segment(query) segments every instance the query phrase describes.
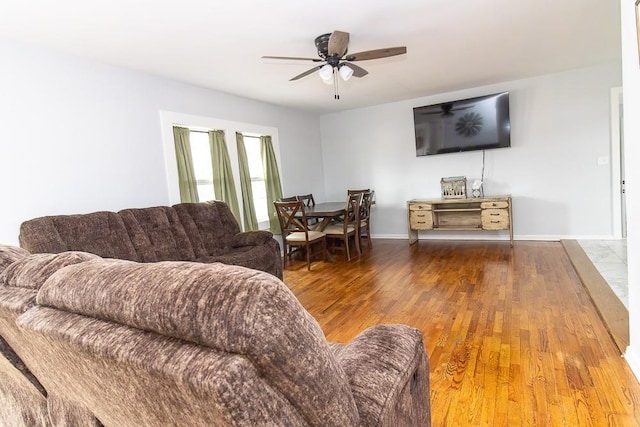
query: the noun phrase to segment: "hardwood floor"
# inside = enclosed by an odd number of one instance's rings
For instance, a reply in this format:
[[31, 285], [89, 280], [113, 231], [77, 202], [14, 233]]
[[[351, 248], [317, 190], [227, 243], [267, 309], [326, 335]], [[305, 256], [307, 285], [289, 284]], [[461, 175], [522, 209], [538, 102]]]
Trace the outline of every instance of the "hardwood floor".
[[508, 242], [450, 241], [423, 240], [410, 247], [406, 240], [374, 240], [372, 250], [364, 249], [363, 256], [349, 262], [341, 255], [334, 264], [315, 261], [309, 273], [304, 261], [291, 261], [283, 279], [308, 311], [316, 318], [330, 341], [347, 342], [365, 328], [382, 323], [404, 323], [423, 330], [426, 351], [430, 360], [432, 426], [640, 426], [640, 386], [606, 329], [559, 242], [516, 242], [511, 249]]

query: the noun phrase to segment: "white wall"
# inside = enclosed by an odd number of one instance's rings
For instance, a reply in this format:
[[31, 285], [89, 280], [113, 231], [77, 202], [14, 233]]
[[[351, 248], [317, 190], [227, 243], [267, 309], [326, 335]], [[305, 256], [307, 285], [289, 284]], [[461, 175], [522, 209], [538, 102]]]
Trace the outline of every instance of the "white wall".
[[166, 204], [170, 202], [160, 123], [161, 110], [216, 118], [277, 128], [281, 150], [283, 190], [285, 194], [313, 193], [322, 198], [324, 194], [319, 126], [317, 116], [200, 88], [153, 76], [0, 39], [0, 126], [2, 130], [0, 158], [0, 243], [17, 245], [20, 222], [41, 215], [79, 213]]
[[[506, 91], [510, 91], [511, 148], [486, 150], [485, 195], [513, 195], [514, 227], [515, 237], [522, 239], [542, 239], [608, 237], [612, 236], [610, 164], [598, 165], [597, 158], [610, 156], [610, 89], [621, 84], [620, 64], [611, 63], [567, 72], [382, 105], [322, 116], [321, 123], [326, 198], [343, 200], [347, 188], [368, 187], [375, 189], [377, 202], [371, 231], [377, 236], [407, 238], [406, 201], [413, 198], [440, 198], [440, 177], [465, 176], [470, 180], [481, 177], [482, 151], [416, 157], [412, 107]], [[466, 232], [468, 238], [496, 238], [496, 233], [481, 235]], [[425, 236], [440, 238], [448, 235], [431, 233]], [[498, 238], [508, 238], [505, 233]]]
[[636, 17], [634, 6], [634, 0], [621, 0], [622, 52], [623, 62], [623, 106], [626, 119], [624, 124], [625, 152], [625, 166], [627, 213], [627, 246], [629, 301], [630, 331], [630, 346], [625, 355], [636, 377], [640, 379], [640, 263], [640, 209], [640, 170], [637, 166], [640, 158], [640, 121], [636, 118], [640, 117], [640, 61], [638, 53]]

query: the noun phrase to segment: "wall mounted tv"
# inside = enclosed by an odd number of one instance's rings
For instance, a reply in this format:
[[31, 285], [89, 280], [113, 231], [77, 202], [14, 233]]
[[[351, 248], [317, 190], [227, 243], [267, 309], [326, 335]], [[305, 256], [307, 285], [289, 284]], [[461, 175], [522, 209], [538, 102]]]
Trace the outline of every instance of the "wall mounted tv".
[[420, 156], [477, 150], [510, 147], [509, 92], [495, 94], [413, 108], [416, 145], [416, 155]]

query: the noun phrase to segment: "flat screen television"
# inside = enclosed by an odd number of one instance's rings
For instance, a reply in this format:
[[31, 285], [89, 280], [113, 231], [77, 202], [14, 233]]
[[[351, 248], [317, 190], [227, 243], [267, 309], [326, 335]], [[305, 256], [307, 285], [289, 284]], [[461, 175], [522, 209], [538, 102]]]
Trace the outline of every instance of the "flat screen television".
[[421, 156], [477, 150], [510, 147], [509, 92], [504, 92], [495, 94], [413, 108], [416, 145], [416, 155]]

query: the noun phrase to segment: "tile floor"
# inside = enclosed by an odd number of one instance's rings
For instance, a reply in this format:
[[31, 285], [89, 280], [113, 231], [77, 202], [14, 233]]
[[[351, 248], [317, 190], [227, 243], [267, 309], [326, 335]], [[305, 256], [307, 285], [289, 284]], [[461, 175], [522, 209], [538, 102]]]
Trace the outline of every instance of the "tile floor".
[[607, 282], [614, 292], [628, 309], [628, 290], [627, 267], [626, 239], [619, 240], [578, 240], [578, 242], [599, 272]]

